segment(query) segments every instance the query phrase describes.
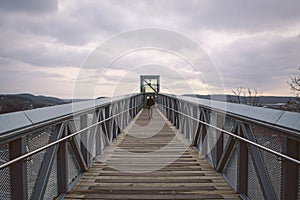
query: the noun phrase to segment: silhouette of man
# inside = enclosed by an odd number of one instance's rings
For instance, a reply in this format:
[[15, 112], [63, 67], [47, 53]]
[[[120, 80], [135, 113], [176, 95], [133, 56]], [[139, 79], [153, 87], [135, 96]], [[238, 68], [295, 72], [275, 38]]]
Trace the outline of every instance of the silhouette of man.
[[147, 100], [147, 105], [148, 111], [149, 119], [152, 118], [153, 109], [153, 105], [155, 105], [155, 102], [152, 96], [150, 96]]

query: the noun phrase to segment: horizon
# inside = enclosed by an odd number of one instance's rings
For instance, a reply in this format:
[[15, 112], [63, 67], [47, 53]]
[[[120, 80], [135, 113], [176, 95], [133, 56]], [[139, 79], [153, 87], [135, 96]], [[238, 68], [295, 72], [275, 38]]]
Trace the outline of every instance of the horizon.
[[[45, 94], [37, 94], [25, 92], [21, 93], [0, 93], [0, 95], [18, 95], [27, 94], [37, 96], [51, 97], [60, 99], [65, 100], [71, 100], [74, 98], [70, 97], [71, 98], [65, 97], [67, 98], [57, 96], [53, 96]], [[175, 94], [179, 96], [190, 95], [195, 95], [212, 96], [224, 95], [229, 96], [236, 96], [233, 94], [192, 94], [186, 93], [188, 94]], [[256, 98], [263, 97], [279, 97], [296, 98], [300, 98], [294, 95], [287, 96], [283, 96], [277, 95], [279, 96], [269, 95], [260, 95], [255, 97], [258, 97]], [[91, 98], [79, 98], [79, 100], [92, 100], [96, 99], [100, 97], [105, 98], [110, 98], [114, 96], [97, 96], [99, 97]], [[244, 97], [244, 95], [241, 95], [241, 97]], [[118, 96], [122, 96], [123, 95], [118, 95]], [[170, 94], [172, 93], [167, 93]], [[73, 99], [76, 100], [78, 99]], [[161, 91], [160, 93], [162, 93]], [[126, 94], [122, 94], [124, 95]]]

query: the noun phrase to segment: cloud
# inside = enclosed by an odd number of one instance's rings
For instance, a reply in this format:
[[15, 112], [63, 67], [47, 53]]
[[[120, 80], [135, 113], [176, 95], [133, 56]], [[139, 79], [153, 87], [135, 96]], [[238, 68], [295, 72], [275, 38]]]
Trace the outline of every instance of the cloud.
[[78, 72], [78, 68], [74, 67], [67, 67], [61, 66], [56, 68], [50, 67], [41, 67], [35, 66], [17, 61], [11, 60], [6, 58], [0, 57], [0, 70], [1, 80], [0, 89], [1, 93], [21, 93], [28, 92], [36, 94], [58, 96], [64, 98], [70, 98], [72, 95], [74, 84], [74, 80], [76, 77]]
[[[0, 36], [0, 42], [1, 40], [0, 49], [0, 56], [16, 60], [33, 65], [40, 66], [50, 66], [54, 67], [61, 66], [80, 66], [81, 62], [85, 59], [89, 52], [89, 51], [83, 48], [81, 49], [77, 49], [71, 46], [62, 45], [59, 43], [48, 37], [42, 37], [31, 35], [23, 36], [22, 38], [18, 37], [18, 34], [12, 33], [6, 33]], [[12, 36], [16, 36], [14, 40], [6, 39]]]
[[297, 24], [299, 25], [300, 15], [298, 11], [300, 7], [300, 2], [296, 0], [292, 0], [287, 3], [282, 0], [276, 0], [272, 1], [264, 0], [243, 1], [243, 2], [236, 0], [220, 1], [216, 0], [190, 1], [188, 3], [181, 1], [167, 1], [163, 1], [163, 7], [168, 7], [168, 11], [172, 13], [172, 15], [176, 15], [181, 12], [181, 16], [184, 16], [180, 22], [191, 29], [199, 28], [204, 29], [210, 29], [232, 31], [251, 32], [275, 30], [281, 30], [292, 25]]
[[254, 87], [269, 93], [275, 88], [280, 88], [288, 93], [289, 89], [286, 83], [290, 76], [294, 74], [300, 62], [300, 40], [297, 36], [291, 37], [284, 37], [272, 34], [263, 34], [253, 37], [240, 40], [226, 46], [217, 53], [216, 53], [215, 58], [220, 63], [219, 68], [225, 83], [228, 87], [241, 86], [254, 88]]
[[[29, 82], [23, 85], [23, 90], [30, 90], [33, 82], [34, 74], [50, 80], [57, 74], [57, 81], [61, 81], [60, 88], [64, 88], [63, 82], [68, 80], [65, 88], [69, 88], [73, 79], [60, 76], [62, 72], [66, 73], [66, 68], [76, 71], [90, 53], [100, 44], [110, 37], [121, 32], [142, 27], [155, 27], [177, 31], [193, 39], [202, 45], [219, 68], [227, 90], [240, 85], [247, 87], [254, 87], [270, 93], [286, 95], [290, 93], [286, 82], [295, 72], [300, 64], [299, 56], [300, 4], [299, 0], [292, 0], [288, 2], [281, 0], [261, 0], [246, 1], [230, 0], [226, 1], [208, 0], [199, 1], [159, 0], [148, 1], [142, 0], [126, 0], [76, 1], [68, 0], [58, 1], [46, 0], [41, 2], [30, 0], [23, 1], [11, 0], [3, 0], [0, 6], [0, 71], [0, 85], [7, 85], [8, 89], [1, 88], [0, 93], [9, 90], [14, 91], [15, 83], [20, 77], [11, 73], [10, 69], [21, 70], [20, 65], [25, 65], [31, 79], [20, 79]], [[128, 84], [128, 88], [124, 87], [119, 89], [127, 92], [135, 88], [140, 73], [158, 73], [169, 87], [173, 84], [180, 91], [184, 91], [184, 87], [179, 87], [185, 79], [188, 86], [192, 81], [194, 88], [200, 87], [195, 91], [202, 91], [203, 84], [208, 83], [214, 86], [213, 76], [209, 59], [199, 56], [198, 52], [176, 38], [160, 39], [153, 33], [152, 38], [142, 34], [131, 38], [120, 38], [112, 48], [99, 53], [109, 56], [128, 45], [133, 48], [138, 46], [137, 38], [142, 38], [150, 43], [156, 37], [156, 44], [164, 44], [166, 48], [171, 48], [182, 54], [186, 54], [193, 58], [199, 58], [197, 62], [201, 68], [198, 72], [194, 70], [184, 61], [169, 53], [163, 52], [144, 51], [128, 54], [110, 67], [111, 71], [103, 76], [104, 80], [103, 87], [98, 92], [110, 92], [109, 85], [123, 79]], [[107, 60], [96, 60], [89, 63], [92, 67], [87, 71], [88, 78], [95, 79], [100, 76], [93, 66], [99, 69], [104, 69]], [[153, 67], [152, 71], [141, 67], [156, 63], [159, 67]], [[53, 69], [60, 73], [49, 74], [41, 69], [48, 70]], [[140, 66], [138, 70], [128, 71], [132, 66]], [[78, 82], [87, 82], [79, 77]], [[11, 76], [10, 80], [3, 76]]]
[[3, 12], [30, 12], [36, 14], [47, 12], [52, 12], [57, 10], [58, 6], [58, 1], [56, 0], [45, 0], [41, 1], [31, 0], [1, 0], [1, 4], [0, 8], [2, 11]]

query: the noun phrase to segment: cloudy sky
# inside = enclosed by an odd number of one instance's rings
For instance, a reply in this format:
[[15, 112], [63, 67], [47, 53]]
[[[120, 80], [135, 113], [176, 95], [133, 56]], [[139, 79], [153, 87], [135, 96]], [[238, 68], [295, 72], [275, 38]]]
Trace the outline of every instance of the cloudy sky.
[[[83, 1], [65, 0], [61, 1], [49, 0], [38, 1], [34, 0], [2, 0], [0, 4], [0, 93], [29, 93], [67, 98], [86, 98], [124, 94], [139, 91], [139, 74], [157, 74], [161, 76], [162, 91], [180, 94], [189, 93], [231, 93], [231, 90], [239, 86], [246, 88], [256, 88], [264, 95], [293, 95], [286, 83], [292, 75], [299, 74], [300, 58], [300, 0], [254, 0], [250, 1], [232, 0], [190, 0], [186, 1], [176, 0], [122, 0], [87, 0]], [[199, 47], [192, 47], [193, 41]]]

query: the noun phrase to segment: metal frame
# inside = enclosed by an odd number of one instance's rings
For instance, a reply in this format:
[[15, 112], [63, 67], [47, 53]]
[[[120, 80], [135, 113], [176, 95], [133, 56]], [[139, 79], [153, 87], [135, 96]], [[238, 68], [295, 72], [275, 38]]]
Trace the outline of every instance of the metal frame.
[[[145, 86], [144, 82], [147, 83], [145, 84], [151, 88], [154, 91], [149, 93], [154, 93], [156, 94], [160, 92], [160, 76], [158, 75], [141, 75], [140, 78], [140, 91], [141, 93], [145, 93]], [[149, 83], [144, 79], [155, 79], [157, 82], [158, 83], [154, 86], [158, 87], [156, 89]]]
[[[263, 195], [261, 198], [266, 199], [275, 199], [280, 198], [285, 200], [298, 198], [299, 176], [299, 148], [300, 134], [299, 130], [292, 129], [241, 116], [234, 113], [226, 113], [225, 111], [216, 109], [197, 103], [197, 99], [192, 103], [191, 98], [187, 101], [182, 97], [177, 98], [175, 95], [159, 94], [158, 99], [159, 108], [188, 140], [194, 134], [194, 138], [190, 143], [199, 149], [199, 154], [205, 156], [212, 164], [214, 168], [225, 176], [224, 172], [235, 145], [239, 145], [237, 157], [237, 185], [232, 185], [233, 183], [229, 182], [241, 195], [242, 198], [248, 199], [248, 160], [251, 159], [253, 164], [255, 173]], [[251, 128], [252, 124], [260, 127], [278, 131], [283, 142], [281, 145], [283, 148], [282, 152], [275, 151], [257, 142]], [[262, 155], [263, 151], [273, 154], [282, 160], [281, 165], [281, 197], [276, 196], [275, 191]], [[214, 148], [207, 152], [207, 148], [208, 142], [206, 136], [213, 137], [214, 134], [221, 134]], [[230, 131], [224, 130], [225, 120], [229, 118], [235, 122]], [[190, 129], [186, 127], [187, 122], [193, 121], [197, 123], [196, 129]], [[229, 136], [225, 144], [224, 142], [224, 134]], [[196, 111], [189, 108], [196, 107]], [[176, 121], [173, 116], [178, 116]], [[210, 157], [214, 158], [212, 161]]]
[[[85, 171], [92, 166], [98, 156], [101, 155], [103, 149], [113, 140], [114, 140], [130, 121], [143, 107], [143, 97], [140, 93], [135, 95], [128, 95], [110, 100], [94, 107], [85, 108], [78, 112], [59, 116], [56, 118], [27, 127], [21, 128], [8, 132], [0, 136], [0, 145], [9, 144], [9, 150], [10, 160], [0, 165], [0, 171], [7, 168], [11, 170], [11, 176], [7, 177], [11, 182], [11, 192], [10, 196], [14, 199], [27, 199], [62, 198], [74, 185]], [[46, 145], [45, 145], [30, 152], [26, 146], [26, 138], [33, 132], [39, 130], [42, 134], [49, 127], [54, 127], [50, 139]], [[38, 174], [31, 197], [28, 196], [28, 177], [27, 163], [33, 156], [41, 153], [44, 152], [38, 171], [34, 172]], [[53, 196], [45, 196], [49, 180], [55, 159], [57, 164], [56, 173], [57, 194]], [[79, 171], [75, 178], [69, 183], [69, 159], [73, 159], [79, 165]], [[90, 151], [92, 147], [96, 147], [96, 152], [92, 155]], [[94, 116], [89, 125], [89, 114]], [[70, 158], [71, 150], [74, 157]], [[75, 120], [78, 120], [78, 126], [76, 126]]]
[[[80, 178], [82, 173], [92, 166], [96, 158], [110, 142], [114, 140], [131, 119], [142, 109], [145, 97], [142, 93], [136, 95], [120, 97], [115, 100], [107, 101], [93, 108], [88, 107], [74, 113], [67, 113], [37, 124], [18, 128], [0, 135], [0, 145], [9, 144], [9, 150], [10, 160], [0, 166], [0, 170], [10, 168], [10, 174], [11, 192], [10, 197], [14, 199], [40, 199], [45, 198], [46, 191], [54, 161], [58, 164], [56, 178], [58, 193], [49, 198], [62, 198], [74, 185]], [[173, 95], [158, 94], [157, 99], [159, 108], [167, 117], [184, 135], [193, 145], [199, 149], [200, 154], [204, 155], [216, 170], [226, 176], [225, 171], [234, 150], [237, 149], [237, 184], [229, 182], [243, 198], [247, 199], [249, 195], [249, 159], [253, 164], [254, 172], [264, 199], [297, 199], [299, 187], [299, 148], [300, 135], [299, 130], [292, 129], [249, 118], [233, 113], [225, 113], [225, 111], [212, 108], [183, 98], [177, 98]], [[277, 131], [280, 136], [282, 151], [278, 152], [257, 142], [252, 129], [253, 125]], [[262, 152], [268, 152], [280, 158], [281, 164], [281, 186], [280, 197], [276, 196], [274, 186], [264, 160]], [[28, 173], [27, 164], [33, 156], [45, 151], [39, 170], [32, 196], [28, 197]], [[49, 142], [42, 147], [29, 151], [26, 145], [26, 138], [34, 132], [48, 129], [51, 126], [53, 130]], [[79, 170], [75, 178], [69, 183], [69, 153], [68, 146], [70, 146], [75, 160], [78, 164]], [[230, 129], [226, 130], [225, 125], [226, 119], [233, 120]], [[207, 139], [208, 137], [217, 144], [212, 149], [208, 149], [210, 143]], [[89, 151], [94, 147], [96, 148], [95, 155]], [[92, 115], [91, 123], [88, 117]], [[79, 126], [75, 126], [78, 121]]]

